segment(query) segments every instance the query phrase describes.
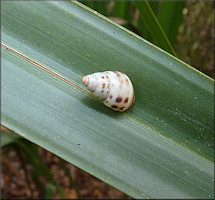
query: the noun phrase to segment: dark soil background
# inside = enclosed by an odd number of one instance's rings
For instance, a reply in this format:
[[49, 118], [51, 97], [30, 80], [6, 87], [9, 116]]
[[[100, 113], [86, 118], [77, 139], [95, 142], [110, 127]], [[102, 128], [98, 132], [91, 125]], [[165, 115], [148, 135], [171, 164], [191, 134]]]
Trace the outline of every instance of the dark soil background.
[[[214, 2], [205, 1], [188, 1], [184, 10], [184, 15], [185, 21], [180, 27], [178, 36], [175, 45], [175, 49], [179, 58], [213, 78], [214, 78]], [[53, 174], [55, 179], [63, 189], [68, 198], [72, 199], [74, 198], [78, 199], [78, 193], [75, 187], [77, 187], [82, 198], [98, 198], [131, 199], [130, 197], [121, 192], [109, 185], [101, 181], [78, 168], [66, 162], [49, 152], [39, 147], [38, 148], [43, 159]], [[44, 195], [34, 182], [31, 173], [33, 166], [22, 162], [16, 148], [13, 146], [3, 147], [1, 154], [1, 191], [4, 199], [9, 199], [44, 198]], [[65, 165], [72, 178], [73, 182], [72, 184], [66, 173], [65, 168], [62, 167], [62, 161]], [[55, 190], [54, 198], [60, 199], [61, 197], [59, 193]], [[46, 184], [47, 180], [41, 176], [41, 182]]]
[[[38, 146], [39, 151], [52, 174], [54, 174], [54, 178], [60, 185], [63, 189], [66, 196], [70, 199], [86, 198], [99, 199], [106, 198], [111, 199], [132, 199], [120, 191], [105, 183], [87, 173], [71, 164], [63, 160], [51, 153], [45, 150]], [[44, 192], [34, 183], [31, 173], [33, 168], [30, 164], [23, 163], [22, 159], [19, 154], [16, 147], [10, 146], [2, 149], [1, 156], [2, 171], [1, 178], [1, 191], [4, 199], [44, 199]], [[72, 178], [72, 184], [66, 173], [65, 168], [61, 165], [63, 164], [65, 165]], [[62, 196], [55, 190], [54, 195], [54, 199], [62, 199]], [[41, 176], [40, 180], [45, 186], [48, 182], [47, 179]], [[78, 193], [76, 189], [76, 188], [78, 188]]]

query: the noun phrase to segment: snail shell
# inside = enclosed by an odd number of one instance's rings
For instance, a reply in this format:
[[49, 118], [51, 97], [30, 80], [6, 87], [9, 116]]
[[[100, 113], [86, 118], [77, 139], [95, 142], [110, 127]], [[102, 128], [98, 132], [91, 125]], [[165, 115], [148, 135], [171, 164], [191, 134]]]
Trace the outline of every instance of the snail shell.
[[103, 101], [104, 104], [112, 109], [116, 111], [124, 111], [131, 107], [133, 104], [135, 99], [135, 95], [133, 86], [128, 76], [125, 74], [121, 72], [115, 71], [108, 71], [104, 72], [99, 72], [88, 75], [83, 77], [82, 80], [83, 83], [92, 94], [97, 98]]

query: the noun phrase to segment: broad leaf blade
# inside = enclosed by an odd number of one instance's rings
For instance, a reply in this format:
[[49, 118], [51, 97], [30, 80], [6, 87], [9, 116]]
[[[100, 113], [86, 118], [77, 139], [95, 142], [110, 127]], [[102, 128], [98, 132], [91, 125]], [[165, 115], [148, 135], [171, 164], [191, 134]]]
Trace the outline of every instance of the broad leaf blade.
[[[213, 198], [213, 163], [208, 160], [213, 160], [213, 120], [213, 81], [197, 71], [141, 38], [81, 5], [68, 2], [3, 2], [2, 13], [2, 42], [28, 57], [45, 66], [49, 71], [39, 68], [35, 62], [25, 59], [12, 50], [2, 49], [2, 123], [26, 138], [110, 184], [135, 198]], [[86, 74], [106, 70], [117, 70], [122, 71], [129, 75], [134, 84], [136, 95], [136, 101], [134, 105], [128, 112], [118, 113], [107, 108], [82, 89], [81, 77]]]

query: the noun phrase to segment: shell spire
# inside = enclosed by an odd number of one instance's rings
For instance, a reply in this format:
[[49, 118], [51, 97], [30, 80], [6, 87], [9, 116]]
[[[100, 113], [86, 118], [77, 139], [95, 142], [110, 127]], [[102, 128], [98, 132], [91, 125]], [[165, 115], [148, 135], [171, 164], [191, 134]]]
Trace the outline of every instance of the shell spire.
[[92, 94], [97, 98], [103, 101], [104, 104], [112, 109], [116, 111], [120, 111], [121, 112], [126, 110], [132, 106], [135, 100], [135, 96], [134, 89], [132, 83], [127, 75], [121, 72], [115, 71], [107, 71], [105, 72], [99, 72], [88, 75], [83, 77], [82, 80], [83, 83]]
[[89, 84], [89, 77], [88, 76], [84, 76], [82, 79], [82, 83], [87, 87]]

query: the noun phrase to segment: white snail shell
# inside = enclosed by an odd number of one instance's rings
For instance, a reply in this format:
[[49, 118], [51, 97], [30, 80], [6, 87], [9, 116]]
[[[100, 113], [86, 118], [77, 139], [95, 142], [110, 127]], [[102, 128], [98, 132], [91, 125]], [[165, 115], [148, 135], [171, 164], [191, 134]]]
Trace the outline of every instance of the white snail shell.
[[88, 75], [83, 77], [82, 80], [83, 83], [92, 94], [97, 98], [103, 101], [104, 104], [112, 109], [116, 111], [124, 111], [131, 107], [133, 104], [135, 99], [135, 95], [134, 90], [132, 83], [127, 75], [121, 72], [115, 71], [108, 71], [104, 72], [99, 72]]

